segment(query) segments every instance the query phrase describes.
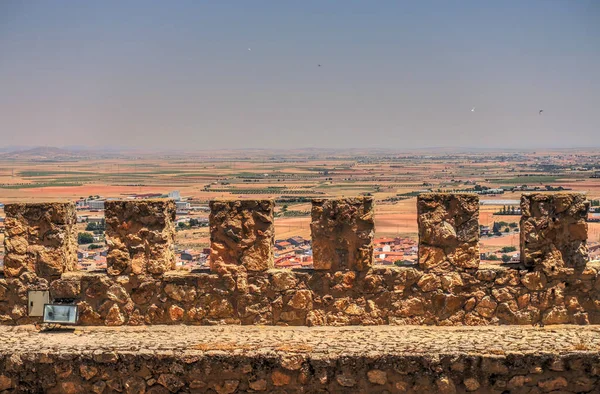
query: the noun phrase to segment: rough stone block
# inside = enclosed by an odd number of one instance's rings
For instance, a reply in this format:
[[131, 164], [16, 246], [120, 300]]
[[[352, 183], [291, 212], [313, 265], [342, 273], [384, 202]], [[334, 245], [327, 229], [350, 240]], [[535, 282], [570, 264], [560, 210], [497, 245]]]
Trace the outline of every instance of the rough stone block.
[[174, 240], [175, 232], [174, 224], [175, 220], [176, 208], [174, 200], [158, 200], [120, 201], [106, 201], [105, 208], [106, 229], [105, 234], [108, 247], [107, 264], [107, 270], [110, 275], [132, 274], [148, 274], [159, 275], [175, 268]]
[[313, 199], [312, 204], [312, 216], [311, 227], [314, 268], [318, 270], [350, 270], [361, 271], [368, 270], [373, 264], [374, 210], [373, 199], [369, 196], [359, 198], [323, 199]]
[[274, 267], [273, 249], [274, 245], [274, 200], [216, 200], [210, 202], [210, 232], [211, 246], [210, 265], [212, 270], [217, 270], [221, 267], [232, 266], [243, 266], [249, 271], [263, 271]]
[[76, 211], [73, 203], [17, 203], [15, 204], [6, 204], [4, 208], [6, 214], [5, 225], [5, 236], [4, 245], [6, 254], [4, 260], [4, 272], [6, 277], [17, 277], [25, 272], [30, 272], [45, 278], [56, 278], [66, 271], [75, 271], [77, 263]]
[[479, 212], [479, 197], [474, 194], [427, 193], [419, 195], [417, 199], [417, 206], [419, 237], [419, 264], [424, 270], [437, 272], [458, 271], [477, 269], [479, 265], [479, 224], [478, 220]]
[[520, 222], [520, 235], [521, 261], [528, 267], [534, 267], [543, 271], [549, 275], [558, 274], [565, 268], [583, 269], [588, 261], [588, 253], [587, 244], [588, 228], [586, 220], [589, 209], [589, 203], [583, 194], [571, 193], [560, 193], [556, 194], [542, 193], [522, 194], [521, 201], [522, 216]]

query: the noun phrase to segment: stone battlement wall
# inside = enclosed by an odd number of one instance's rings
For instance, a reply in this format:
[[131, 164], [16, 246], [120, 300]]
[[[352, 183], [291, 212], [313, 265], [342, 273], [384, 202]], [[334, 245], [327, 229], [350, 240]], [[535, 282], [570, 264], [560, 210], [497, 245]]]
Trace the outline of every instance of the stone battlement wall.
[[314, 269], [299, 271], [273, 269], [274, 205], [273, 200], [211, 201], [210, 227], [211, 239], [211, 267], [204, 272], [184, 273], [174, 271], [173, 253], [175, 204], [169, 200], [117, 201], [106, 204], [108, 268], [106, 273], [73, 273], [76, 259], [75, 211], [72, 203], [10, 204], [6, 206], [6, 251], [4, 277], [0, 279], [0, 323], [5, 324], [26, 324], [39, 321], [40, 317], [28, 317], [28, 290], [49, 290], [51, 299], [79, 304], [80, 325], [125, 325], [168, 324], [365, 325], [407, 324], [451, 325], [600, 323], [600, 268], [587, 262], [587, 214], [589, 207], [582, 194], [524, 194], [521, 201], [521, 263], [513, 266], [479, 266], [479, 197], [471, 194], [432, 194], [420, 195], [417, 200], [419, 232], [419, 267], [373, 267], [374, 206], [371, 198], [318, 199], [313, 201], [311, 230], [314, 254]]

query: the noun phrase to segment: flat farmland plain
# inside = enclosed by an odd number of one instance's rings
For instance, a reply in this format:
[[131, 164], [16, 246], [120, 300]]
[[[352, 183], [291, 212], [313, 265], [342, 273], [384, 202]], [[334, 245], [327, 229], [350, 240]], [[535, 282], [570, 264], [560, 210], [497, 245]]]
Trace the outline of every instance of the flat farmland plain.
[[[223, 198], [233, 199], [272, 198], [277, 199], [276, 238], [281, 239], [296, 235], [310, 237], [310, 198], [372, 196], [376, 203], [375, 219], [376, 236], [396, 236], [417, 238], [416, 195], [426, 191], [461, 192], [488, 191], [481, 195], [480, 225], [492, 227], [501, 222], [503, 237], [482, 237], [482, 251], [493, 251], [505, 246], [518, 246], [518, 236], [512, 223], [518, 223], [519, 215], [495, 215], [499, 210], [517, 208], [521, 193], [538, 190], [553, 192], [563, 190], [586, 193], [590, 200], [600, 199], [600, 152], [591, 149], [536, 152], [453, 152], [331, 151], [309, 150], [283, 151], [224, 151], [169, 154], [123, 153], [61, 153], [60, 157], [50, 154], [0, 154], [0, 203], [75, 200], [92, 196], [107, 198], [125, 198], [148, 194], [165, 195], [175, 189], [194, 206], [204, 206], [212, 199]], [[208, 246], [208, 229], [191, 229], [178, 232], [178, 242], [190, 246]], [[600, 242], [600, 228], [598, 223], [590, 223], [590, 242]], [[205, 213], [191, 213], [192, 217], [207, 218]]]

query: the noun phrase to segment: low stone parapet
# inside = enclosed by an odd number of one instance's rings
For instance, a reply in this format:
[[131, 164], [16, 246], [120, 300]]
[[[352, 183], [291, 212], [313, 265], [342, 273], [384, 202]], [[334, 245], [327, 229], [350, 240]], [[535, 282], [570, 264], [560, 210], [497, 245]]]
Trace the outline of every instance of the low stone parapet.
[[[592, 265], [578, 275], [567, 278], [548, 277], [544, 273], [494, 266], [481, 268], [475, 273], [428, 273], [416, 268], [394, 267], [389, 268], [377, 267], [363, 273], [352, 271], [341, 272], [311, 271], [300, 272], [276, 268], [263, 272], [202, 273], [168, 272], [159, 278], [148, 275], [110, 276], [99, 273], [69, 273], [50, 283], [51, 299], [71, 300], [79, 306], [81, 325], [144, 325], [167, 324], [210, 325], [218, 324], [316, 326], [366, 325], [495, 325], [600, 324], [600, 313], [597, 306], [600, 295], [598, 266]], [[13, 298], [0, 301], [0, 320], [5, 324], [22, 324], [14, 310]], [[17, 280], [0, 280], [5, 295], [22, 294], [23, 284]]]
[[30, 328], [0, 328], [0, 390], [12, 392], [91, 393], [123, 392], [128, 393], [206, 392], [213, 393], [264, 392], [393, 393], [490, 393], [499, 392], [522, 393], [571, 393], [596, 392], [600, 378], [597, 328], [557, 327], [548, 330], [529, 327], [464, 327], [459, 330], [442, 327], [351, 327], [346, 328], [226, 327], [179, 327], [168, 328], [82, 328], [73, 332], [39, 333]]

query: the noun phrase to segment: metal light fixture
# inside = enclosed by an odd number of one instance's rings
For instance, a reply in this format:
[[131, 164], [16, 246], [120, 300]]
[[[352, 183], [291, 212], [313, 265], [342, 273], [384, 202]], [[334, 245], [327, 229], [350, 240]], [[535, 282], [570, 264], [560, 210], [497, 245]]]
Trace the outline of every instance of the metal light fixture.
[[77, 305], [59, 304], [45, 304], [44, 307], [43, 319], [43, 323], [72, 325], [77, 324], [78, 316], [78, 309]]

